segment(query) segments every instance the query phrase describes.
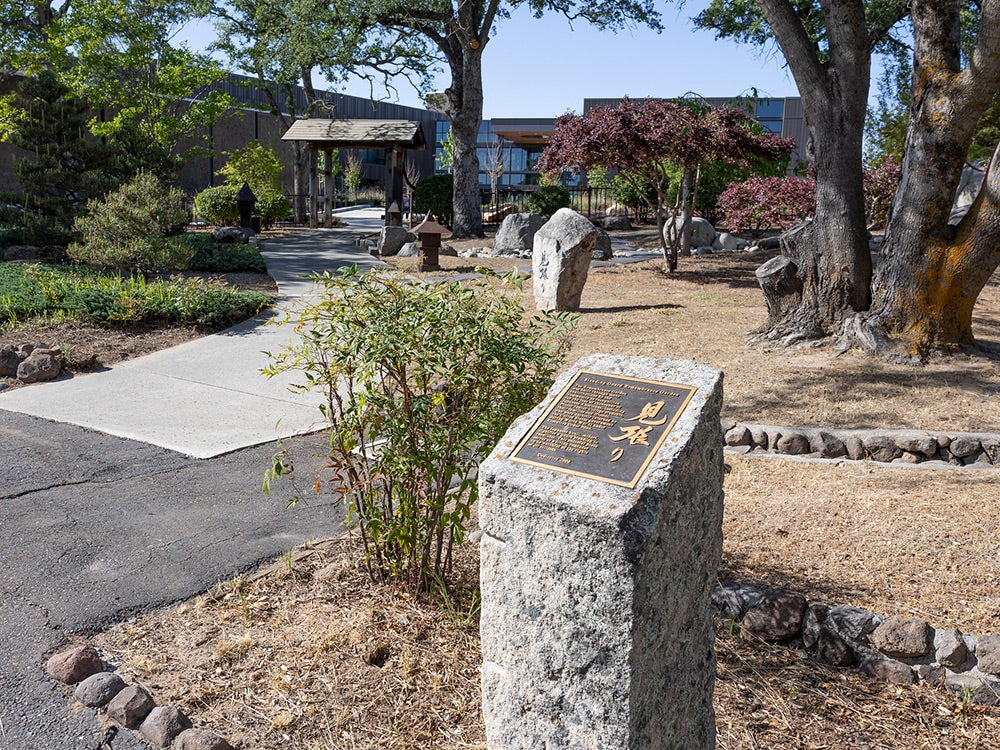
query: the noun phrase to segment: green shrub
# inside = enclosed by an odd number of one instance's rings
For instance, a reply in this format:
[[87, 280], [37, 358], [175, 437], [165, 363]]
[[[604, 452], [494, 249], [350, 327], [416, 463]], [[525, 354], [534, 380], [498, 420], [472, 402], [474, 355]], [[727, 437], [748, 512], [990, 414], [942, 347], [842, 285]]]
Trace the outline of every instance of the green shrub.
[[[293, 319], [302, 339], [274, 358], [266, 374], [301, 370], [304, 390], [321, 387], [326, 395], [323, 413], [330, 422], [328, 472], [363, 540], [366, 566], [373, 579], [402, 579], [419, 591], [448, 576], [453, 543], [460, 543], [478, 491], [473, 470], [517, 416], [534, 406], [549, 387], [562, 355], [562, 334], [575, 319], [562, 314], [540, 314], [524, 325], [520, 301], [498, 284], [488, 282], [423, 284], [392, 273], [359, 274], [355, 269], [340, 276], [316, 276], [324, 294]], [[268, 474], [268, 482], [292, 469], [280, 452]]]
[[253, 273], [267, 273], [266, 265], [259, 249], [248, 244], [221, 243], [214, 240], [210, 234], [190, 232], [183, 236], [185, 242], [194, 250], [189, 269], [195, 271], [218, 273], [246, 272]]
[[227, 184], [207, 188], [196, 195], [195, 200], [195, 214], [209, 224], [224, 226], [234, 223], [239, 217], [239, 212], [235, 197], [241, 187]]
[[533, 213], [541, 214], [546, 217], [550, 217], [561, 208], [568, 208], [571, 204], [571, 197], [568, 189], [558, 185], [546, 185], [538, 188], [527, 197], [526, 204], [528, 210]]
[[413, 196], [413, 215], [422, 215], [431, 212], [438, 222], [445, 225], [450, 225], [453, 209], [453, 175], [449, 174], [431, 175], [418, 182], [414, 189]]
[[58, 318], [73, 317], [100, 324], [113, 324], [127, 327], [179, 323], [218, 327], [242, 321], [258, 312], [271, 302], [271, 298], [259, 293], [233, 290], [203, 279], [163, 280], [148, 282], [141, 277], [121, 277], [82, 267], [47, 266], [30, 264], [0, 264], [0, 322], [14, 324], [35, 318]]
[[651, 207], [657, 204], [657, 195], [655, 186], [650, 183], [644, 184], [642, 193], [636, 188], [632, 181], [622, 174], [616, 174], [612, 180], [612, 194], [616, 202], [631, 209], [639, 222], [648, 219], [652, 211]]
[[261, 216], [265, 224], [269, 225], [273, 222], [287, 220], [292, 210], [291, 203], [279, 189], [268, 187], [255, 192], [257, 199], [255, 213]]
[[183, 194], [178, 188], [168, 188], [151, 173], [140, 173], [128, 183], [101, 199], [89, 201], [86, 215], [76, 219], [82, 242], [71, 244], [67, 250], [71, 258], [88, 265], [114, 269], [121, 272], [144, 273], [187, 268], [193, 251], [177, 236], [188, 223], [188, 215], [182, 205]]

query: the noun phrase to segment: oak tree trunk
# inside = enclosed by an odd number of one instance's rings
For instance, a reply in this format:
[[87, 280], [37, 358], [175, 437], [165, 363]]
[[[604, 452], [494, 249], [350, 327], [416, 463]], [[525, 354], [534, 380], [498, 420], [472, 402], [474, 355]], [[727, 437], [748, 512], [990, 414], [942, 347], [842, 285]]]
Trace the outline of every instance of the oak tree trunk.
[[802, 302], [782, 319], [771, 324], [763, 339], [792, 342], [806, 338], [818, 338], [839, 332], [842, 320], [853, 312], [867, 309], [870, 303], [871, 263], [864, 207], [862, 169], [862, 139], [870, 72], [870, 40], [865, 27], [864, 4], [861, 0], [831, 0], [821, 3], [829, 42], [829, 58], [822, 61], [788, 0], [760, 0], [760, 5], [780, 45], [799, 88], [814, 149], [817, 192], [816, 216], [811, 227], [795, 244], [794, 257], [802, 285]]
[[[932, 350], [950, 350], [975, 343], [971, 328], [973, 307], [988, 278], [1000, 263], [999, 155], [995, 153], [979, 196], [957, 228], [948, 224], [952, 203], [976, 123], [1000, 85], [1000, 2], [986, 2], [977, 48], [982, 53], [964, 71], [960, 67], [959, 42], [959, 1], [940, 3], [926, 1], [913, 3], [914, 37], [914, 92], [904, 153], [903, 178], [895, 196], [876, 279], [873, 311], [863, 322], [871, 336], [862, 344], [876, 353], [921, 358]], [[860, 330], [862, 323], [855, 323], [854, 330]]]

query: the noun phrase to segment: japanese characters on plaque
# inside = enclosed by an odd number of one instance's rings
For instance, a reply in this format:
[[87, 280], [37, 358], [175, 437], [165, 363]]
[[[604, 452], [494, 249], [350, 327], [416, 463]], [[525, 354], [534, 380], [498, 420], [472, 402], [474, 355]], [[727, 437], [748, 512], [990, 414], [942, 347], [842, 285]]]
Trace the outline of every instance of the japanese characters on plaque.
[[538, 466], [631, 488], [635, 486], [696, 390], [690, 386], [618, 376], [581, 370], [576, 373], [565, 388], [511, 453], [510, 460]]

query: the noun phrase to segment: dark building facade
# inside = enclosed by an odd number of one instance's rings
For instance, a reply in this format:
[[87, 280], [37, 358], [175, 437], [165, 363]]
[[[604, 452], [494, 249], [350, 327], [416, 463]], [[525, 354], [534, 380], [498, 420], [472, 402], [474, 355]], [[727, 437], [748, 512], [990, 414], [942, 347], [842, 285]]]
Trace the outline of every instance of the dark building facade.
[[[293, 192], [292, 144], [280, 141], [290, 119], [273, 113], [267, 97], [254, 79], [234, 74], [213, 88], [229, 94], [236, 103], [236, 107], [196, 137], [181, 145], [182, 150], [197, 145], [207, 145], [209, 153], [188, 159], [178, 173], [178, 185], [190, 196], [221, 181], [216, 172], [226, 163], [226, 153], [242, 148], [252, 140], [276, 151], [285, 167], [282, 178], [282, 188], [291, 196]], [[338, 118], [404, 120], [419, 122], [427, 143], [434, 143], [437, 122], [446, 119], [444, 115], [422, 109], [327, 92], [317, 92], [323, 103], [321, 116]], [[14, 170], [15, 161], [29, 156], [9, 143], [0, 143], [0, 191], [16, 193], [20, 190]], [[364, 182], [371, 184], [383, 183], [385, 174], [385, 153], [381, 149], [359, 150]], [[422, 151], [409, 151], [407, 159], [412, 161], [422, 176], [434, 174], [434, 149], [429, 148]], [[301, 112], [306, 110], [305, 93], [298, 87], [295, 92], [297, 110]], [[340, 153], [342, 165], [348, 155]]]

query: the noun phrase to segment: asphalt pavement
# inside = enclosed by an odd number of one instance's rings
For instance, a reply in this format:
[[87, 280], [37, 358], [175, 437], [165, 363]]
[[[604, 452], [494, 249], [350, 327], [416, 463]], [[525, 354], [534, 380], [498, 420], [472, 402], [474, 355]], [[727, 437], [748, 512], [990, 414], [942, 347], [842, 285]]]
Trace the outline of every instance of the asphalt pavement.
[[[0, 397], [0, 750], [117, 750], [147, 747], [124, 731], [105, 744], [106, 731], [92, 711], [79, 709], [40, 669], [47, 655], [66, 643], [66, 634], [95, 632], [116, 621], [186, 598], [309, 539], [334, 535], [341, 528], [342, 510], [336, 497], [312, 495], [311, 478], [323, 462], [323, 435], [316, 433], [315, 399], [290, 399], [285, 382], [265, 381], [259, 376], [260, 350], [276, 342], [263, 340], [258, 321], [99, 373], [23, 388]], [[309, 292], [301, 275], [314, 270], [331, 270], [346, 262], [377, 263], [353, 247], [354, 238], [377, 227], [376, 211], [349, 214], [348, 228], [297, 233], [264, 248], [270, 271], [279, 283], [284, 307]], [[262, 490], [263, 475], [280, 435], [300, 471], [301, 488], [282, 482], [267, 497]], [[286, 512], [286, 500], [299, 493], [304, 500]]]

